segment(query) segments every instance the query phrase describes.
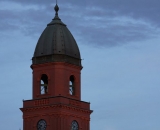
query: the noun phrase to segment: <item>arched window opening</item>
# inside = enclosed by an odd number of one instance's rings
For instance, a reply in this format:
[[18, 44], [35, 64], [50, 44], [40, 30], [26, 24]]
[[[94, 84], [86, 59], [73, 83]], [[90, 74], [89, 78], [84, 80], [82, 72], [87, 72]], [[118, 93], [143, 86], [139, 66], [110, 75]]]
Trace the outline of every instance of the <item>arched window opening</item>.
[[73, 120], [75, 121], [72, 121], [71, 126], [71, 130], [79, 130], [79, 126], [77, 121]]
[[41, 84], [40, 82], [41, 86], [40, 85], [41, 88], [41, 94], [47, 94], [48, 92], [48, 78], [46, 74], [43, 74], [41, 77]]
[[70, 95], [74, 95], [75, 93], [75, 89], [74, 76], [72, 76], [74, 75], [70, 76], [69, 87], [69, 93]]

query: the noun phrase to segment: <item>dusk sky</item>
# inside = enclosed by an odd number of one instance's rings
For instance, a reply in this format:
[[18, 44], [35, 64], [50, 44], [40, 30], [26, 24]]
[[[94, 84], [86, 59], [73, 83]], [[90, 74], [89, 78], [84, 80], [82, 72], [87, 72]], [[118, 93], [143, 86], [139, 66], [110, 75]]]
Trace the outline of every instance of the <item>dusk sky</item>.
[[[59, 9], [59, 16], [71, 32], [76, 40], [80, 50], [83, 68], [81, 77], [82, 99], [84, 101], [90, 102], [92, 111], [91, 117], [90, 130], [160, 130], [160, 0], [58, 0]], [[18, 130], [23, 128], [22, 112], [19, 109], [23, 104], [22, 100], [32, 99], [32, 71], [30, 67], [35, 47], [42, 32], [55, 15], [54, 7], [56, 2], [53, 0], [0, 0], [0, 73], [1, 71], [0, 80], [0, 130]]]

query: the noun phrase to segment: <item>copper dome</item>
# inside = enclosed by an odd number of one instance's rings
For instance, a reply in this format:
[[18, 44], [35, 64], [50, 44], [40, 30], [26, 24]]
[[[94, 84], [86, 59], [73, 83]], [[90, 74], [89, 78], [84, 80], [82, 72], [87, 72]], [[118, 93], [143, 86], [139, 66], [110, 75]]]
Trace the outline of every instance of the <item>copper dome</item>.
[[41, 35], [36, 46], [33, 58], [32, 57], [33, 64], [39, 64], [49, 62], [66, 62], [77, 65], [81, 66], [81, 59], [79, 49], [77, 44], [73, 36], [70, 32], [66, 26], [61, 20], [58, 16], [58, 11], [59, 9], [57, 5], [55, 7], [56, 14], [54, 18], [47, 26]]

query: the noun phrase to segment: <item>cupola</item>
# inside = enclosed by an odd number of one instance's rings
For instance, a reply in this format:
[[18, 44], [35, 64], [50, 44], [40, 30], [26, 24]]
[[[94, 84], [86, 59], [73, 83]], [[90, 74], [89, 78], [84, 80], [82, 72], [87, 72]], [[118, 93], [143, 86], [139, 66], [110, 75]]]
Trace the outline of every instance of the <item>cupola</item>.
[[73, 36], [67, 27], [61, 20], [58, 15], [59, 8], [57, 4], [56, 3], [55, 9], [54, 7], [56, 14], [55, 12], [55, 16], [52, 20], [47, 26], [41, 35], [38, 41], [35, 49], [33, 58], [32, 59], [32, 63], [35, 64], [39, 64], [51, 62], [64, 62], [74, 64], [74, 65], [81, 66], [81, 58], [79, 49], [77, 44]]

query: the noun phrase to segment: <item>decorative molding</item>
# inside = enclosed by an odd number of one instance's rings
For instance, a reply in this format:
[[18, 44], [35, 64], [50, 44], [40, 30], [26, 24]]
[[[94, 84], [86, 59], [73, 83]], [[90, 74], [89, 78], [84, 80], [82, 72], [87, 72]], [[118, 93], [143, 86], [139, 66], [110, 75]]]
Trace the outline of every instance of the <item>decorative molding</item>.
[[[80, 69], [80, 70], [84, 67], [76, 65], [65, 62], [47, 62], [49, 63], [37, 64], [32, 64], [31, 66], [32, 70], [34, 68], [44, 67], [48, 66], [61, 65], [68, 66], [72, 68]], [[64, 69], [65, 69], [65, 68], [64, 67]]]
[[60, 62], [72, 64], [79, 66], [81, 66], [81, 59], [66, 55], [60, 54], [55, 54], [53, 55], [48, 55], [44, 56], [34, 57], [32, 59], [32, 63], [31, 67], [32, 69], [33, 65], [37, 64], [41, 64], [53, 62]]
[[34, 101], [34, 105], [37, 106], [44, 105], [48, 105], [49, 103], [49, 99], [41, 99], [43, 100], [38, 100]]
[[77, 101], [73, 100], [69, 100], [69, 104], [73, 106], [80, 107], [81, 105], [81, 103]]
[[69, 110], [69, 112], [72, 111], [74, 111], [82, 113], [90, 114], [94, 111], [90, 110], [84, 109], [78, 107], [70, 106], [63, 104], [55, 104], [57, 105], [52, 105], [40, 106], [28, 108], [21, 108], [21, 111], [24, 112], [33, 112], [39, 110], [40, 110], [55, 109], [56, 109], [56, 108]]

